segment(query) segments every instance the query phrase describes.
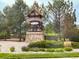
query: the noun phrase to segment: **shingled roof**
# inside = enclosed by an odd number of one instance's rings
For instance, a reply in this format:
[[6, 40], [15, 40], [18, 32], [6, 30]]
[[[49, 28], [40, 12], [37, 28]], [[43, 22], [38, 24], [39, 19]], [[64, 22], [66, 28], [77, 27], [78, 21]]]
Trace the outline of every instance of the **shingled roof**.
[[28, 16], [36, 16], [34, 15], [39, 16], [43, 16], [42, 8], [40, 7], [39, 7], [38, 3], [34, 2], [34, 3], [31, 9], [28, 13]]

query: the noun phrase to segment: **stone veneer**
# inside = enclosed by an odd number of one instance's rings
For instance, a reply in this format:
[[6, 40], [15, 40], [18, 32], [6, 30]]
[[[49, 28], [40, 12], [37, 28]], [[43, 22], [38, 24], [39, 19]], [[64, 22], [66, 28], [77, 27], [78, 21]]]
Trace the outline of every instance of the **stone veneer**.
[[44, 40], [44, 36], [43, 32], [27, 32], [26, 35], [26, 42], [32, 43], [30, 42], [35, 42], [39, 41]]

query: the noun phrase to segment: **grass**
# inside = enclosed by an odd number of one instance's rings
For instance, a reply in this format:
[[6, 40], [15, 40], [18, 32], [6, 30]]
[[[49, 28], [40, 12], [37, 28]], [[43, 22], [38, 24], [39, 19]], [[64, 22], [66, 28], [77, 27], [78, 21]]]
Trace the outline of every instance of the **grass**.
[[48, 36], [55, 36], [59, 34], [56, 33], [47, 33]]
[[74, 53], [76, 52], [72, 53], [60, 52], [51, 52], [49, 53], [42, 54], [38, 53], [37, 54], [35, 53], [29, 53], [31, 54], [27, 53], [19, 54], [5, 53], [0, 53], [0, 58], [9, 59], [18, 59], [31, 58], [60, 58], [73, 57], [79, 57], [79, 53]]

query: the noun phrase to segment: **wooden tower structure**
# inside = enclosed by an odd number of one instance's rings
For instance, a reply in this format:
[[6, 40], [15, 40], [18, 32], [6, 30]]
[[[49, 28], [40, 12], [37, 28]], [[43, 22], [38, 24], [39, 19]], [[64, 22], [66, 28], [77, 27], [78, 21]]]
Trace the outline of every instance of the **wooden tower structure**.
[[28, 31], [26, 33], [26, 42], [34, 42], [44, 40], [43, 27], [43, 22], [41, 21], [43, 21], [42, 17], [43, 19], [43, 14], [42, 9], [38, 6], [39, 5], [35, 2], [32, 7], [32, 8], [29, 12], [27, 16], [27, 22], [29, 26]]

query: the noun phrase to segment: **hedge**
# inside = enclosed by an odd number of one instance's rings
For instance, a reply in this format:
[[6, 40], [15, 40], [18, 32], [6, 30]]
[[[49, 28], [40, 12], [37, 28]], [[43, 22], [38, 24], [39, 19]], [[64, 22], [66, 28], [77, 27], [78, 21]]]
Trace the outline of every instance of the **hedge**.
[[64, 47], [64, 43], [61, 41], [49, 40], [43, 40], [45, 41], [34, 42], [29, 44], [28, 47], [31, 48], [63, 48]]
[[79, 42], [73, 42], [71, 43], [73, 48], [79, 48]]

